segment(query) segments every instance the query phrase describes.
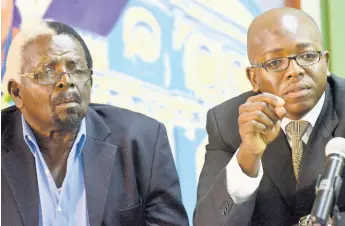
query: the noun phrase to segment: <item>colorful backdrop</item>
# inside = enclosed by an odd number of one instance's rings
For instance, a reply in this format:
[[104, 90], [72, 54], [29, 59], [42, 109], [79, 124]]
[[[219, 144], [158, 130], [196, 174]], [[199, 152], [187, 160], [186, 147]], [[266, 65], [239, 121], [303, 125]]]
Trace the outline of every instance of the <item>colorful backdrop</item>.
[[[122, 0], [55, 0], [2, 0], [2, 83], [6, 84], [7, 78], [3, 77], [5, 70], [6, 53], [13, 37], [20, 28], [42, 18], [61, 21], [71, 25], [83, 36], [93, 55], [95, 76], [92, 97], [93, 102], [110, 104], [126, 108], [146, 114], [161, 121], [166, 125], [181, 183], [184, 204], [191, 220], [196, 200], [196, 190], [198, 177], [203, 163], [207, 138], [205, 127], [207, 109], [251, 88], [245, 77], [245, 68], [248, 64], [246, 54], [246, 31], [252, 19], [261, 12], [271, 8], [283, 6], [284, 1], [264, 0], [135, 0], [130, 1]], [[13, 104], [8, 96], [2, 94], [2, 108]]]

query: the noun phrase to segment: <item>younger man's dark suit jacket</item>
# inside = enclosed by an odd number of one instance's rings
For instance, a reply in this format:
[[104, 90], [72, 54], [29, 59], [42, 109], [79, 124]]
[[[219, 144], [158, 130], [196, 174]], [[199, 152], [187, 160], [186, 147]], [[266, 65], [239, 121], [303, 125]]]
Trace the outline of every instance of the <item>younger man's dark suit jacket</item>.
[[[252, 92], [248, 92], [227, 101], [215, 107], [208, 112], [207, 121], [207, 130], [209, 137], [209, 143], [206, 148], [205, 162], [199, 179], [196, 209], [194, 213], [194, 222], [196, 226], [224, 225], [235, 226], [260, 225], [269, 226], [290, 226], [297, 223], [300, 217], [310, 214], [315, 196], [315, 186], [318, 175], [323, 173], [325, 165], [325, 147], [328, 141], [334, 137], [345, 137], [345, 80], [333, 75], [328, 78], [324, 105], [313, 129], [302, 157], [298, 183], [296, 180], [293, 171], [291, 152], [285, 133], [281, 130], [277, 138], [266, 149], [262, 157], [263, 177], [257, 191], [250, 200], [242, 204], [235, 204], [227, 191], [226, 174], [226, 166], [240, 145], [241, 141], [238, 124], [239, 108], [249, 97], [256, 94]], [[340, 193], [338, 204], [341, 210], [345, 211], [345, 183], [343, 183]], [[335, 225], [345, 225], [345, 212], [343, 219]]]

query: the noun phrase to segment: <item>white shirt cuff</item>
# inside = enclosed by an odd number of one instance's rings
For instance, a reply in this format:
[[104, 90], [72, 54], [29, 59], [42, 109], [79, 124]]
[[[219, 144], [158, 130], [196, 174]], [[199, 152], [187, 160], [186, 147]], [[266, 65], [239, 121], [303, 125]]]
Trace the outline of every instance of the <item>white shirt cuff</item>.
[[255, 193], [259, 186], [261, 180], [263, 176], [263, 172], [261, 160], [260, 161], [260, 166], [258, 176], [254, 178], [246, 175], [242, 170], [237, 160], [237, 156], [239, 149], [238, 149], [235, 154], [227, 165], [226, 167], [227, 183], [227, 190], [235, 204], [240, 204], [251, 199], [252, 195]]

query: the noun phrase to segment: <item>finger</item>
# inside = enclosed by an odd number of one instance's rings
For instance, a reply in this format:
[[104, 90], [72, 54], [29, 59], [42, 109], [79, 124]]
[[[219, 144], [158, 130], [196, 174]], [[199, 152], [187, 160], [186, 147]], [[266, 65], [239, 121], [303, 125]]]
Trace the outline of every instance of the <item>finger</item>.
[[278, 120], [274, 125], [274, 126], [269, 129], [271, 130], [267, 132], [272, 132], [272, 133], [276, 132], [277, 129], [279, 131], [281, 127], [281, 120]]
[[257, 102], [251, 103], [253, 102], [248, 102], [240, 106], [239, 110], [239, 114], [247, 113], [249, 112], [260, 111], [267, 115], [274, 123], [278, 121], [280, 118], [276, 113], [276, 111], [270, 107], [267, 103], [263, 102]]
[[281, 106], [282, 107], [276, 107], [275, 110], [276, 115], [281, 119], [284, 117], [287, 111], [286, 111], [285, 107]]
[[253, 120], [254, 121], [259, 122], [263, 124], [268, 128], [273, 127], [275, 123], [274, 122], [273, 120], [264, 113], [261, 111], [253, 111], [255, 112], [250, 112], [244, 113], [240, 115], [238, 120], [239, 124], [240, 125], [241, 125]]
[[[281, 120], [279, 120], [272, 126], [267, 128], [266, 126], [267, 129], [266, 133], [262, 133], [262, 134], [267, 135], [272, 133], [274, 134], [279, 133], [281, 126]], [[267, 143], [266, 140], [265, 142]]]
[[261, 133], [266, 134], [268, 130], [266, 126], [262, 123], [258, 122], [254, 120], [252, 120], [243, 124], [243, 126], [239, 129], [241, 129], [243, 133], [253, 133], [257, 132]]
[[268, 104], [274, 106], [272, 107], [284, 106], [285, 102], [282, 98], [273, 94], [269, 93], [261, 93], [261, 94], [254, 96], [251, 97], [247, 99], [247, 101], [252, 102], [266, 102]]

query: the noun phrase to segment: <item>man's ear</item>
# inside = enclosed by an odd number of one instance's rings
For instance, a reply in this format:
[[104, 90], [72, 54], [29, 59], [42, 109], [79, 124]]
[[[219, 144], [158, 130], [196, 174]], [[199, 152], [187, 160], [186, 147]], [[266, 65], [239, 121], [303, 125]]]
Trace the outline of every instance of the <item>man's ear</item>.
[[258, 92], [260, 91], [257, 83], [256, 74], [254, 69], [250, 67], [247, 67], [246, 70], [247, 79], [249, 80], [252, 86], [252, 90], [256, 93], [260, 93]]
[[11, 96], [11, 97], [15, 104], [18, 109], [24, 108], [23, 107], [24, 105], [22, 99], [20, 89], [20, 85], [15, 80], [11, 79], [8, 83], [8, 88], [7, 86], [8, 92]]
[[324, 57], [326, 62], [327, 72], [327, 76], [330, 76], [331, 74], [329, 70], [329, 52], [328, 51], [324, 51]]

